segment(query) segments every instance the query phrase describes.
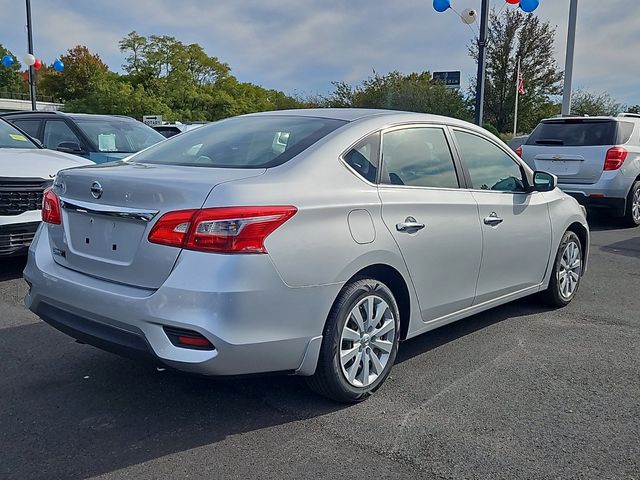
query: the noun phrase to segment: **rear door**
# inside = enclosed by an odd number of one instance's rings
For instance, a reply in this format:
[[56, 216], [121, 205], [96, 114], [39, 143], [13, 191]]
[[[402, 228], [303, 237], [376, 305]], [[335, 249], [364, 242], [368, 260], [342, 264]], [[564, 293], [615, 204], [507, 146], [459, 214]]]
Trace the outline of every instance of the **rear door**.
[[621, 122], [611, 119], [571, 118], [567, 119], [556, 119], [543, 121], [534, 131], [523, 148], [523, 158], [532, 169], [545, 171], [557, 175], [560, 183], [569, 184], [592, 184], [597, 182], [601, 177], [607, 152], [611, 147], [617, 144], [623, 144], [627, 142], [633, 130], [633, 124], [629, 122]]
[[399, 246], [417, 293], [423, 321], [429, 321], [471, 306], [474, 298], [482, 251], [481, 229], [478, 220], [476, 203], [471, 192], [460, 188], [459, 167], [455, 162], [450, 146], [450, 139], [445, 129], [439, 126], [415, 125], [390, 129], [384, 132], [382, 138], [382, 169], [379, 191], [382, 204], [383, 220]]
[[551, 246], [551, 226], [547, 203], [543, 193], [538, 192], [526, 193], [526, 182], [522, 169], [513, 156], [496, 143], [476, 133], [460, 129], [454, 129], [456, 144], [466, 170], [471, 193], [478, 205], [479, 220], [482, 230], [482, 263], [478, 279], [475, 305], [483, 302], [540, 284], [546, 272]]

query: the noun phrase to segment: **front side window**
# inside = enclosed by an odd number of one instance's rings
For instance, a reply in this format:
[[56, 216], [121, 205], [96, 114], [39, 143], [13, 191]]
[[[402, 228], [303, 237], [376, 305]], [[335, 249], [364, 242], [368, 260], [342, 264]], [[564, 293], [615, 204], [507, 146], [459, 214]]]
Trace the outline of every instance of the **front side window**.
[[435, 127], [415, 127], [390, 131], [383, 135], [382, 152], [384, 171], [381, 182], [386, 184], [425, 187], [450, 188], [458, 188], [459, 184], [451, 152], [443, 129]]
[[379, 134], [375, 133], [362, 140], [343, 156], [345, 162], [361, 176], [370, 182], [375, 183], [377, 175], [379, 158]]
[[513, 192], [524, 192], [525, 188], [521, 168], [507, 153], [491, 142], [477, 135], [471, 133], [455, 130], [455, 135], [460, 151], [461, 156], [468, 169], [471, 179], [473, 189]]
[[0, 148], [10, 148], [33, 149], [38, 148], [32, 141], [21, 132], [7, 122], [0, 120]]
[[346, 123], [340, 120], [300, 116], [275, 115], [236, 117], [212, 123], [184, 133], [152, 147], [131, 158], [131, 162], [226, 168], [266, 168], [282, 164], [295, 156], [328, 134]]
[[80, 146], [80, 141], [73, 131], [71, 129], [64, 121], [58, 120], [46, 121], [43, 136], [43, 143], [45, 147], [54, 150], [58, 148], [61, 143], [74, 143]]
[[134, 153], [157, 143], [165, 139], [165, 137], [150, 127], [142, 123], [131, 120], [114, 118], [112, 119], [93, 119], [89, 120], [81, 119], [76, 120], [76, 124], [91, 141], [99, 152], [122, 153]]

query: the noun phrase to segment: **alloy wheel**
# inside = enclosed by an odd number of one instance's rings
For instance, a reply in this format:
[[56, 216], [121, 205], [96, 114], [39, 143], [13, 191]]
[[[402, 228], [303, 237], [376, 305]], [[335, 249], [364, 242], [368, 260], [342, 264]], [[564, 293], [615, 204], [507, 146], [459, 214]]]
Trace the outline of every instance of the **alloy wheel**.
[[343, 328], [340, 340], [340, 363], [343, 375], [352, 386], [359, 387], [366, 387], [372, 384], [383, 372], [389, 361], [390, 355], [394, 347], [394, 342], [396, 334], [396, 320], [387, 302], [377, 295], [368, 295], [360, 300], [350, 312]]
[[635, 222], [638, 223], [640, 222], [640, 188], [638, 188], [634, 193], [632, 200], [632, 216]]
[[565, 246], [562, 254], [558, 271], [558, 286], [560, 295], [566, 299], [570, 299], [577, 289], [581, 273], [582, 263], [580, 248], [578, 244], [574, 241], [570, 241]]

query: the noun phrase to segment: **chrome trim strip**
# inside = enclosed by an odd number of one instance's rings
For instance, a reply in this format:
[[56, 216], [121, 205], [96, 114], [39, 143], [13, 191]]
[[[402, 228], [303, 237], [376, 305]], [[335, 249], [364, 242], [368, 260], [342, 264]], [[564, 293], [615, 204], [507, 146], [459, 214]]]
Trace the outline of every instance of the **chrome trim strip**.
[[60, 204], [62, 208], [80, 213], [129, 219], [147, 222], [151, 221], [158, 213], [158, 211], [144, 210], [118, 206], [102, 205], [74, 200], [72, 201], [60, 197]]

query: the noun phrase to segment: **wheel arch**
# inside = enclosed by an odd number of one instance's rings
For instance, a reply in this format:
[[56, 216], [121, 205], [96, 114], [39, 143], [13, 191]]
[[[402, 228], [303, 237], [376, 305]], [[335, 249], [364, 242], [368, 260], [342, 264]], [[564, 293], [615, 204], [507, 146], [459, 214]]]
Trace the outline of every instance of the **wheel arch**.
[[386, 285], [392, 292], [397, 303], [400, 314], [400, 340], [406, 339], [409, 328], [411, 315], [411, 299], [408, 285], [401, 273], [393, 267], [386, 264], [379, 263], [373, 264], [363, 268], [357, 272], [346, 282], [345, 286], [349, 284], [353, 281], [362, 278], [370, 278], [378, 280]]

